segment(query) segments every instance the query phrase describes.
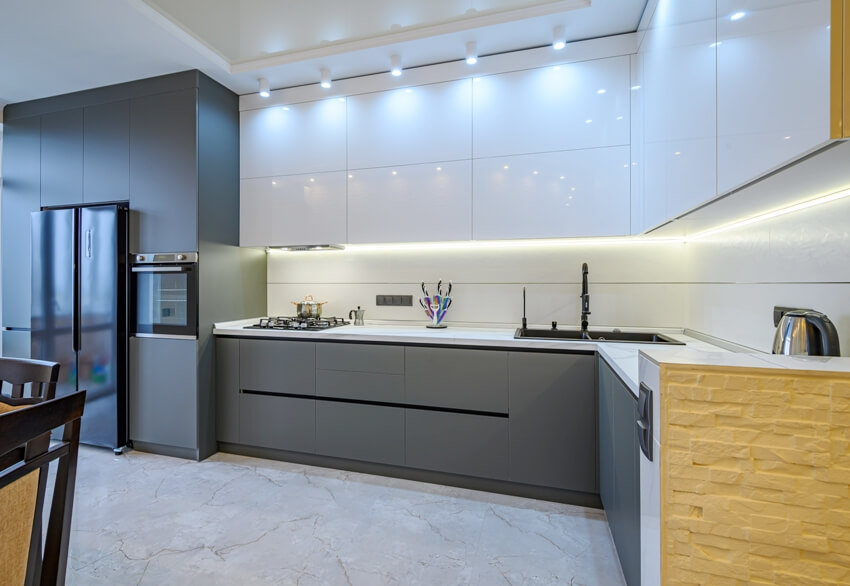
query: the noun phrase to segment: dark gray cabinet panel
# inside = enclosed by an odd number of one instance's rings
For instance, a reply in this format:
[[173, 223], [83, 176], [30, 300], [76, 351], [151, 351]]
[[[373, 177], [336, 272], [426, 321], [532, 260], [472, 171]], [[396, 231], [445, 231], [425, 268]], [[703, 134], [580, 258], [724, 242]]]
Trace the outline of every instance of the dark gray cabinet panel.
[[83, 114], [83, 203], [93, 203], [119, 201], [127, 201], [129, 197], [129, 100], [115, 102], [86, 107]]
[[41, 206], [53, 206], [77, 204], [83, 203], [83, 110], [79, 108], [43, 114], [41, 122]]
[[318, 369], [394, 374], [403, 375], [405, 366], [404, 354], [406, 349], [401, 346], [353, 344], [319, 343], [317, 347], [316, 362]]
[[242, 339], [240, 343], [239, 363], [240, 389], [245, 390], [262, 391], [284, 394], [315, 395], [315, 362], [316, 344], [308, 342], [265, 340], [250, 340]]
[[403, 465], [405, 460], [405, 410], [402, 408], [324, 401], [316, 400], [316, 453], [330, 456], [388, 464]]
[[138, 227], [131, 236], [130, 248], [132, 252], [193, 251], [198, 249], [197, 133], [197, 90], [194, 88], [133, 99], [130, 103], [130, 162], [129, 167], [130, 205], [136, 211]]
[[509, 475], [508, 434], [508, 418], [411, 409], [406, 409], [406, 435], [405, 464], [410, 467], [487, 478], [507, 480]]
[[[607, 465], [609, 472], [600, 475], [600, 492], [626, 581], [630, 586], [640, 584], [640, 478], [639, 461], [640, 455], [635, 426], [637, 415], [636, 398], [605, 362], [600, 359], [600, 423], [603, 409], [610, 413], [610, 429], [604, 430], [600, 425], [600, 435], [606, 433], [610, 441], [610, 449], [604, 453], [600, 450], [600, 461], [608, 460], [610, 464], [602, 463], [603, 470]], [[605, 441], [600, 436], [600, 446]]]
[[503, 351], [473, 350], [445, 348], [406, 347], [405, 352], [405, 394], [408, 404], [500, 413], [508, 413], [508, 353]]
[[16, 358], [31, 358], [31, 334], [27, 331], [2, 331], [2, 356]]
[[40, 116], [8, 120], [4, 123], [3, 152], [2, 228], [0, 234], [2, 238], [2, 325], [7, 327], [30, 328], [31, 288], [31, 212], [38, 211], [40, 204]]
[[609, 518], [616, 513], [616, 506], [614, 494], [614, 455], [613, 410], [613, 391], [616, 378], [613, 372], [600, 360], [598, 392], [599, 403], [598, 416], [599, 454], [599, 468], [600, 496]]
[[129, 349], [130, 371], [129, 386], [130, 439], [142, 442], [193, 449], [197, 449], [197, 341], [130, 337]]
[[595, 356], [516, 352], [509, 355], [510, 433], [511, 481], [592, 493], [598, 492], [597, 477]]
[[404, 376], [400, 374], [380, 374], [364, 372], [351, 372], [331, 370], [316, 370], [316, 396], [395, 403], [404, 403]]
[[316, 437], [316, 401], [311, 399], [258, 395], [242, 392], [239, 397], [239, 441], [244, 444], [277, 449], [309, 453], [315, 453]]
[[215, 361], [216, 424], [216, 440], [224, 442], [239, 443], [239, 340], [219, 337], [215, 339], [216, 356]]

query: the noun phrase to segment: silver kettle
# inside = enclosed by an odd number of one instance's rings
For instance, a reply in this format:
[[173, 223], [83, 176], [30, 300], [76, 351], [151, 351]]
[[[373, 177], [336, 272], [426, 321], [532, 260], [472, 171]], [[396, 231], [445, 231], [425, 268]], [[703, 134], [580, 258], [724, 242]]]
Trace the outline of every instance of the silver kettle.
[[799, 309], [784, 312], [779, 321], [774, 339], [773, 354], [824, 356], [840, 356], [838, 333], [834, 325], [825, 314], [811, 310]]

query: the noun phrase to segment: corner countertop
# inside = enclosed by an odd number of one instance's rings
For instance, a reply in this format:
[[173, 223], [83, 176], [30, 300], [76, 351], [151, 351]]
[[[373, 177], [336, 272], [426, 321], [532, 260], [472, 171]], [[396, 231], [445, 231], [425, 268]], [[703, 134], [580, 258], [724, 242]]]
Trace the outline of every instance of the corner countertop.
[[[559, 340], [514, 339], [515, 328], [497, 327], [467, 327], [451, 325], [443, 329], [429, 329], [422, 325], [406, 325], [369, 322], [364, 326], [343, 326], [316, 332], [250, 329], [244, 327], [258, 322], [259, 318], [215, 323], [213, 335], [247, 338], [275, 338], [295, 340], [373, 342], [407, 344], [425, 344], [505, 348], [597, 352], [609, 364], [636, 396], [638, 392], [639, 380], [639, 353], [648, 350], [649, 344]], [[719, 347], [683, 334], [681, 329], [660, 328], [654, 329], [686, 344], [686, 350], [703, 356], [702, 362], [713, 363], [720, 361], [719, 357], [705, 356], [712, 354], [734, 354]], [[659, 346], [652, 345], [652, 356], [662, 358], [669, 352], [680, 357], [683, 346]], [[647, 331], [649, 328], [621, 328], [625, 331]]]

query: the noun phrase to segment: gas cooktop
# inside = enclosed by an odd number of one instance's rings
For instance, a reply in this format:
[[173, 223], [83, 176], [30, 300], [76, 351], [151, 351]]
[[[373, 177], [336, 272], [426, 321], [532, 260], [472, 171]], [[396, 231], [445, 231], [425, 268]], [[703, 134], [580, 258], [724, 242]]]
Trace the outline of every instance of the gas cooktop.
[[309, 331], [318, 331], [350, 324], [350, 322], [341, 318], [333, 317], [309, 318], [277, 316], [278, 317], [261, 318], [259, 322], [251, 325], [245, 326], [246, 329], [263, 329], [286, 330]]

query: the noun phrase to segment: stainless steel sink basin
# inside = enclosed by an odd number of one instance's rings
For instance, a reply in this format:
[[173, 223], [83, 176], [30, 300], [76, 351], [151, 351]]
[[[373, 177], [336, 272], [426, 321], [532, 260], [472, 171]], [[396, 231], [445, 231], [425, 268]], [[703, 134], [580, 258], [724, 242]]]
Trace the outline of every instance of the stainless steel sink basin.
[[582, 338], [582, 332], [577, 330], [517, 328], [514, 338], [519, 339], [546, 339], [579, 340], [602, 342], [642, 343], [657, 344], [684, 345], [684, 343], [675, 340], [663, 334], [654, 333], [588, 330], [589, 338]]

